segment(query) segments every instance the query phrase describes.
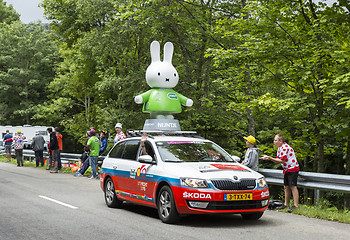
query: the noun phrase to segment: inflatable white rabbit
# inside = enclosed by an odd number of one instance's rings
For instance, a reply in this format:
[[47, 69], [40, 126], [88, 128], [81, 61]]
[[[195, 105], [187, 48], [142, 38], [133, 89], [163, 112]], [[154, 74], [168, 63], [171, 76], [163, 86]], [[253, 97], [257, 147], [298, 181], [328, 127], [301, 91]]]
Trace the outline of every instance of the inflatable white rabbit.
[[173, 119], [172, 113], [181, 113], [181, 105], [187, 106], [189, 107], [193, 105], [193, 101], [190, 99], [178, 93], [172, 89], [177, 85], [179, 79], [177, 71], [172, 64], [173, 44], [170, 42], [165, 43], [164, 48], [164, 61], [160, 61], [160, 45], [158, 41], [153, 41], [150, 46], [151, 58], [152, 61], [146, 71], [146, 80], [148, 84], [152, 89], [142, 94], [135, 96], [134, 101], [138, 104], [143, 103], [143, 112], [151, 113], [151, 118], [168, 119]]

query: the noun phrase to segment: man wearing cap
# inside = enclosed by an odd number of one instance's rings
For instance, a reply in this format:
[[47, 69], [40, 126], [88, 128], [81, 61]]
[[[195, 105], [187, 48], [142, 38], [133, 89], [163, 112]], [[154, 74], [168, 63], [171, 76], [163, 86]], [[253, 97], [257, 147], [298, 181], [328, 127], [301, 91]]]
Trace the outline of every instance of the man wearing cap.
[[32, 145], [31, 143], [32, 148], [35, 153], [36, 165], [36, 167], [39, 167], [39, 162], [40, 162], [42, 167], [44, 166], [43, 155], [43, 153], [45, 141], [42, 135], [39, 134], [39, 131], [37, 131], [36, 130], [35, 135], [32, 140]]
[[114, 144], [118, 143], [121, 140], [126, 138], [125, 134], [122, 131], [122, 125], [121, 123], [117, 123], [115, 126], [115, 129], [117, 133], [114, 140]]
[[90, 130], [90, 134], [91, 136], [88, 141], [86, 147], [89, 152], [89, 163], [91, 167], [93, 174], [89, 179], [93, 179], [97, 178], [97, 174], [96, 167], [99, 154], [99, 140], [96, 136], [96, 132], [92, 127]]
[[15, 152], [17, 161], [17, 165], [18, 167], [23, 166], [23, 155], [24, 141], [26, 138], [21, 132], [19, 129], [17, 132], [17, 136], [13, 137]]
[[250, 168], [255, 171], [259, 170], [258, 169], [258, 150], [259, 150], [255, 145], [256, 141], [255, 137], [254, 137], [250, 135], [250, 136], [244, 138], [246, 141], [246, 145], [248, 148], [246, 152], [244, 160], [242, 163], [244, 165]]

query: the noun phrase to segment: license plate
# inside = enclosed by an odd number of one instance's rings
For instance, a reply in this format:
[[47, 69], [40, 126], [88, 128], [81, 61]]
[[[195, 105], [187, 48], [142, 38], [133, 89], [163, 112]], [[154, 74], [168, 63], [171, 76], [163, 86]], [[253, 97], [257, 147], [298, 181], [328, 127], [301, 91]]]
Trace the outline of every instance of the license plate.
[[224, 194], [224, 200], [226, 201], [230, 201], [247, 200], [253, 200], [253, 194], [251, 193], [235, 193], [233, 194]]

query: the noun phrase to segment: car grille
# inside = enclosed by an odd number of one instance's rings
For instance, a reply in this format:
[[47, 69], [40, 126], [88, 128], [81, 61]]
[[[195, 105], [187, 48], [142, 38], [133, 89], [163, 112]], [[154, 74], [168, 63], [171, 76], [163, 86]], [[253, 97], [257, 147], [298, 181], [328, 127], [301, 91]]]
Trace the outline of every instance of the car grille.
[[254, 209], [258, 209], [262, 208], [261, 200], [247, 200], [243, 201], [220, 201], [210, 202], [206, 209], [209, 210], [239, 210]]
[[255, 188], [256, 184], [256, 183], [255, 179], [243, 179], [240, 181], [236, 182], [229, 179], [212, 179], [211, 181], [216, 188], [222, 190], [250, 190]]
[[[244, 210], [255, 209], [259, 209], [263, 208], [261, 202], [263, 201], [261, 200], [244, 200], [240, 201], [210, 201], [208, 205], [205, 209], [206, 210]], [[187, 199], [187, 204], [190, 208], [190, 206], [188, 203], [189, 199], [188, 201]]]

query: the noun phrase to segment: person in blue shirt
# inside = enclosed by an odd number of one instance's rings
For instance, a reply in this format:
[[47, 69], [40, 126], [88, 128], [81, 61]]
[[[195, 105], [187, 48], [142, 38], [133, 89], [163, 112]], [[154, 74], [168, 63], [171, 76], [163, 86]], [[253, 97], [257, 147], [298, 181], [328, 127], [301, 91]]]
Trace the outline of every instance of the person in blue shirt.
[[[11, 155], [12, 141], [13, 143], [12, 139], [12, 135], [9, 132], [9, 130], [6, 130], [6, 134], [4, 136], [3, 141], [5, 145], [5, 151], [7, 159], [8, 159], [7, 162], [10, 162], [11, 160]], [[9, 141], [6, 141], [7, 140]]]
[[107, 136], [106, 138], [107, 132], [108, 131], [102, 130], [100, 134], [100, 144], [99, 155], [102, 155], [106, 149], [108, 144], [107, 141]]

